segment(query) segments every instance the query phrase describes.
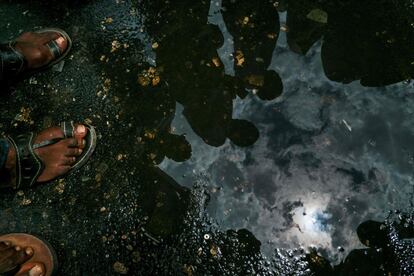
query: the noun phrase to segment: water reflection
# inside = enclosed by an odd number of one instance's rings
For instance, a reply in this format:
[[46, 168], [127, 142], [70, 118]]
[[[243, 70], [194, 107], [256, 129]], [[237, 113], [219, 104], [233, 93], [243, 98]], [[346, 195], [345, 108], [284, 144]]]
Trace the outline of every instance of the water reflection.
[[305, 55], [312, 45], [323, 36], [322, 54], [321, 52], [325, 72], [328, 78], [335, 81], [346, 83], [356, 80], [361, 80], [361, 84], [365, 86], [382, 86], [410, 79], [414, 76], [414, 67], [412, 63], [414, 56], [414, 52], [411, 46], [414, 41], [414, 32], [412, 7], [408, 1], [381, 1], [377, 2], [351, 1], [289, 1], [287, 8], [288, 42], [292, 50]]
[[[258, 139], [259, 134], [257, 129], [250, 121], [233, 118], [233, 101], [236, 96], [242, 97], [246, 96], [245, 88], [258, 89], [258, 96], [264, 99], [273, 99], [281, 94], [282, 86], [279, 76], [273, 71], [266, 71], [278, 33], [278, 18], [276, 10], [272, 5], [267, 10], [267, 4], [254, 6], [254, 9], [258, 8], [269, 11], [268, 16], [264, 18], [249, 11], [252, 7], [246, 2], [240, 7], [245, 7], [236, 18], [231, 18], [234, 23], [234, 35], [240, 43], [236, 43], [238, 53], [234, 59], [236, 67], [236, 77], [226, 76], [223, 64], [216, 51], [223, 44], [223, 37], [217, 26], [206, 24], [206, 16], [210, 8], [210, 3], [206, 2], [179, 1], [175, 2], [153, 1], [144, 7], [151, 14], [157, 14], [157, 17], [148, 17], [146, 21], [148, 30], [151, 35], [156, 41], [157, 66], [162, 70], [162, 77], [168, 84], [169, 90], [173, 98], [184, 106], [183, 113], [194, 131], [209, 145], [222, 146], [228, 137], [233, 143], [239, 146], [250, 146]], [[241, 8], [228, 7], [230, 17]], [[246, 12], [252, 15], [245, 18]]]
[[325, 203], [321, 200], [312, 200], [303, 202], [300, 207], [296, 208], [292, 211], [292, 218], [294, 227], [291, 230], [291, 238], [296, 237], [299, 241], [300, 244], [308, 245], [323, 248], [328, 248], [332, 247], [331, 233], [332, 229], [332, 225], [329, 224], [329, 220], [332, 218], [332, 214], [328, 213], [327, 209], [329, 201], [327, 201], [325, 196]]
[[[400, 84], [378, 90], [365, 89], [355, 84], [344, 86], [326, 81], [326, 76], [341, 83], [361, 78], [364, 85], [380, 85], [404, 79], [409, 75], [411, 29], [399, 26], [411, 16], [400, 2], [387, 6], [338, 1], [339, 5], [317, 1], [248, 1], [223, 1], [223, 16], [229, 32], [223, 36], [218, 27], [206, 22], [210, 7], [209, 1], [149, 1], [145, 2], [109, 1], [85, 1], [81, 6], [17, 1], [2, 3], [4, 26], [8, 26], [2, 37], [11, 37], [20, 29], [56, 24], [68, 30], [76, 41], [72, 59], [67, 59], [64, 74], [49, 72], [17, 86], [15, 96], [2, 101], [2, 130], [15, 132], [41, 128], [44, 124], [65, 119], [91, 119], [102, 134], [96, 156], [82, 172], [65, 180], [66, 190], [58, 194], [55, 183], [20, 195], [0, 194], [0, 231], [30, 231], [43, 234], [56, 246], [60, 257], [65, 260], [62, 271], [104, 275], [116, 260], [124, 262], [131, 271], [159, 274], [168, 272], [186, 273], [281, 274], [309, 273], [308, 266], [315, 272], [351, 274], [361, 266], [374, 271], [385, 257], [377, 258], [377, 247], [383, 248], [383, 234], [377, 234], [377, 223], [365, 223], [357, 232], [364, 243], [356, 243], [354, 229], [367, 217], [379, 217], [384, 209], [405, 207], [412, 189], [411, 132], [412, 97], [405, 92], [411, 86]], [[394, 253], [412, 236], [403, 234], [393, 238], [397, 245], [390, 249], [387, 258], [398, 264], [411, 259]], [[20, 106], [30, 107], [35, 124], [13, 126]], [[402, 13], [386, 27], [378, 17], [370, 24], [370, 18], [376, 11], [385, 18], [389, 11]], [[154, 70], [160, 78], [160, 83], [141, 85], [138, 76]], [[208, 177], [206, 187], [195, 197], [193, 189], [183, 188], [199, 181], [204, 172]], [[218, 55], [217, 50], [232, 34], [234, 55]], [[277, 8], [287, 10], [287, 25], [280, 34]], [[155, 166], [166, 158], [187, 163], [163, 166], [174, 179]], [[182, 113], [189, 127], [177, 130], [172, 117]], [[372, 42], [371, 24], [380, 32], [380, 40]], [[206, 204], [211, 214], [218, 214], [216, 222], [204, 217]], [[234, 69], [234, 76], [226, 74], [227, 60]], [[304, 253], [309, 245], [317, 248], [304, 258]], [[332, 260], [345, 262], [337, 267], [329, 264]], [[282, 45], [286, 35], [291, 49]], [[30, 206], [21, 205], [24, 199], [31, 199]], [[372, 248], [352, 251], [364, 244]], [[300, 58], [290, 50], [306, 54]], [[399, 112], [385, 112], [393, 107]], [[323, 34], [326, 40], [317, 43]], [[281, 43], [273, 50], [277, 39]]]
[[384, 222], [368, 220], [360, 224], [356, 230], [361, 243], [367, 248], [352, 250], [340, 264], [332, 267], [328, 262], [315, 252], [309, 253], [308, 258], [312, 270], [317, 276], [332, 275], [409, 275], [414, 274], [414, 264], [413, 260], [414, 254], [414, 250], [412, 240], [414, 237], [414, 226], [411, 213], [401, 213], [397, 212], [399, 218], [391, 216]]

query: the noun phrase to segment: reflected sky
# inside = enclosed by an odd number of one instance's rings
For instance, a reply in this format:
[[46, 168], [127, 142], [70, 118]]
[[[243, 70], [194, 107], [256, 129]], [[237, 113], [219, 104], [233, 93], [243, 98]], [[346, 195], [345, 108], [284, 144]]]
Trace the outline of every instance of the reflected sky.
[[[286, 41], [286, 34], [281, 31], [270, 67], [280, 75], [283, 81], [284, 91], [281, 97], [269, 102], [261, 101], [252, 93], [242, 100], [238, 97], [234, 102], [233, 117], [252, 121], [259, 128], [260, 138], [253, 146], [246, 148], [236, 147], [228, 141], [222, 146], [217, 148], [206, 145], [192, 130], [181, 113], [183, 108], [178, 104], [172, 127], [177, 134], [185, 133], [193, 148], [192, 158], [184, 163], [176, 163], [166, 159], [160, 166], [179, 183], [190, 187], [202, 175], [208, 177], [211, 200], [208, 210], [224, 229], [247, 228], [262, 242], [264, 251], [270, 254], [275, 247], [318, 247], [336, 264], [352, 249], [362, 247], [354, 231], [362, 221], [369, 219], [383, 220], [390, 209], [407, 208], [413, 200], [412, 159], [413, 147], [409, 142], [413, 135], [407, 128], [413, 125], [412, 115], [414, 103], [412, 84], [405, 82], [379, 88], [365, 88], [356, 81], [346, 85], [328, 80], [324, 73], [321, 58], [321, 41], [316, 42], [304, 57], [289, 50]], [[224, 60], [232, 49], [231, 36], [224, 33], [226, 42], [219, 52]], [[286, 13], [279, 13], [282, 25], [286, 20]], [[217, 16], [216, 21], [223, 23]], [[231, 73], [231, 68], [225, 71]]]
[[[67, 60], [62, 74], [48, 72], [19, 85], [14, 97], [3, 103], [2, 130], [8, 131], [21, 106], [31, 107], [36, 130], [42, 128], [44, 122], [91, 119], [102, 135], [97, 152], [80, 174], [65, 178], [66, 189], [62, 194], [55, 191], [56, 182], [23, 194], [33, 202], [29, 207], [21, 205], [22, 196], [3, 196], [3, 231], [30, 231], [45, 234], [65, 259], [64, 271], [83, 271], [84, 267], [101, 270], [111, 268], [115, 261], [122, 261], [132, 268], [143, 270], [157, 266], [181, 270], [182, 263], [188, 264], [187, 255], [197, 259], [201, 241], [205, 246], [205, 264], [210, 264], [211, 249], [202, 237], [209, 231], [182, 220], [181, 214], [190, 214], [195, 221], [203, 215], [204, 200], [198, 200], [196, 207], [188, 204], [188, 193], [195, 182], [204, 182], [210, 197], [207, 211], [217, 222], [228, 238], [220, 241], [212, 232], [210, 241], [222, 242], [222, 253], [231, 258], [217, 264], [233, 268], [232, 257], [241, 261], [236, 249], [250, 243], [246, 258], [262, 244], [262, 250], [270, 256], [276, 248], [314, 247], [336, 264], [350, 251], [363, 246], [356, 233], [357, 226], [368, 219], [383, 221], [389, 210], [406, 208], [413, 203], [414, 123], [413, 85], [408, 82], [377, 88], [368, 88], [355, 81], [345, 85], [329, 80], [324, 72], [323, 45], [332, 50], [323, 39], [299, 40], [293, 35], [289, 49], [285, 31], [286, 13], [279, 13], [281, 33], [251, 43], [254, 47], [263, 42], [273, 50], [272, 62], [267, 58], [255, 58], [255, 50], [242, 51], [256, 64], [244, 71], [233, 68], [233, 51], [243, 46], [231, 12], [241, 17], [253, 11], [260, 15], [268, 1], [256, 6], [245, 5], [231, 6], [223, 18], [219, 12], [220, 2], [213, 2], [207, 19], [208, 2], [174, 1], [67, 1], [70, 5], [20, 1], [18, 6], [10, 0], [1, 11], [5, 22], [16, 20], [1, 36], [12, 38], [21, 30], [54, 24], [69, 31], [75, 42], [73, 57]], [[283, 82], [283, 94], [279, 97], [282, 87], [272, 94], [260, 94], [261, 88], [244, 91], [245, 80], [236, 88], [235, 78], [226, 78], [216, 56], [216, 47], [227, 74], [242, 78], [251, 73], [264, 75], [263, 63], [276, 72]], [[141, 224], [153, 235], [167, 236], [187, 225], [190, 229], [167, 251], [157, 249], [161, 256], [137, 240], [137, 229]], [[148, 64], [160, 71], [161, 80], [156, 86], [144, 87], [137, 80], [137, 76], [149, 71]], [[337, 79], [347, 81], [362, 77], [346, 66]], [[328, 57], [329, 65], [344, 64], [338, 57], [342, 52], [332, 51]], [[183, 136], [171, 136], [168, 129], [173, 116], [172, 131], [176, 134], [185, 134], [192, 147], [188, 147]], [[257, 128], [246, 142], [246, 121]], [[223, 45], [215, 27], [207, 24], [207, 20], [218, 24], [224, 35]], [[291, 50], [294, 42], [306, 42], [297, 46], [307, 55], [299, 55]], [[296, 28], [299, 39], [309, 31], [307, 25]], [[270, 22], [279, 15], [274, 11], [258, 22]], [[136, 264], [130, 250], [139, 250], [142, 261]], [[166, 157], [161, 166], [176, 182], [156, 168], [151, 168]], [[143, 2], [150, 6], [148, 11], [137, 7]], [[365, 22], [354, 18], [364, 32]], [[112, 53], [117, 40], [123, 46]], [[249, 38], [261, 33], [252, 28]], [[331, 39], [342, 33], [334, 28]], [[306, 18], [299, 13], [297, 19], [309, 23]], [[369, 52], [376, 44], [365, 47], [359, 47]], [[331, 6], [329, 12], [343, 11]], [[241, 228], [248, 229], [235, 234]]]

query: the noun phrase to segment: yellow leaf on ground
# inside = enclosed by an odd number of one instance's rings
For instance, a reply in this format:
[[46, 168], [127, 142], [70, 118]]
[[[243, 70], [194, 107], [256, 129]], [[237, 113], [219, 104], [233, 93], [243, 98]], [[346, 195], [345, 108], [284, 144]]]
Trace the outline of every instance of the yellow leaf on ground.
[[245, 61], [244, 55], [242, 51], [241, 50], [237, 50], [236, 53], [235, 59], [236, 61], [236, 65], [239, 66], [243, 66], [243, 65]]
[[221, 66], [221, 62], [219, 58], [217, 57], [216, 57], [212, 58], [212, 60], [213, 64], [217, 67], [220, 67]]
[[251, 85], [258, 87], [262, 87], [264, 84], [264, 76], [260, 75], [250, 75], [246, 77], [246, 81]]
[[160, 77], [159, 76], [155, 76], [152, 80], [152, 85], [154, 86], [158, 85], [160, 81]]
[[139, 77], [138, 75], [138, 83], [142, 86], [148, 86], [150, 83], [150, 79], [148, 77], [140, 75]]

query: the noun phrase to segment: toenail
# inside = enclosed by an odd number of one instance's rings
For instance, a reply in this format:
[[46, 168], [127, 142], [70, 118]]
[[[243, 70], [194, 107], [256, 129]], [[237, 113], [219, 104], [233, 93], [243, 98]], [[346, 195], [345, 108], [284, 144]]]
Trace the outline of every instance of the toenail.
[[62, 46], [63, 42], [64, 44], [65, 39], [63, 37], [59, 37], [59, 38], [55, 40], [58, 45], [61, 46]]
[[79, 148], [78, 151], [79, 155], [80, 154], [84, 151], [83, 150]]
[[25, 249], [25, 253], [28, 255], [32, 255], [33, 253], [33, 249], [30, 247], [29, 247]]
[[77, 132], [80, 134], [84, 134], [86, 131], [86, 127], [82, 125], [79, 125], [77, 128]]
[[38, 265], [36, 265], [32, 267], [29, 271], [29, 275], [32, 276], [38, 276], [43, 274], [41, 274], [42, 272], [42, 268]]
[[21, 247], [19, 246], [15, 246], [15, 250], [18, 251], [22, 250], [21, 249]]
[[3, 242], [6, 246], [10, 246], [10, 242], [6, 241]]

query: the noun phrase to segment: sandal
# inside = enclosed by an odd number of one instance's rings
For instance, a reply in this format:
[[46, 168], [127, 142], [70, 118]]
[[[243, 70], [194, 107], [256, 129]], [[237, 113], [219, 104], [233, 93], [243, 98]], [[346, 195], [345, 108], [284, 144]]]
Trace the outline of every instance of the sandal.
[[[64, 135], [64, 138], [55, 138], [50, 140], [46, 140], [37, 144], [33, 144], [34, 135], [33, 131], [27, 134], [18, 135], [15, 137], [7, 136], [8, 142], [16, 149], [16, 183], [13, 189], [22, 189], [32, 187], [43, 171], [44, 165], [41, 160], [33, 150], [55, 144], [64, 139], [74, 137], [75, 126], [73, 122], [64, 122], [60, 125]], [[85, 140], [85, 148], [81, 155], [77, 157], [75, 164], [71, 167], [70, 172], [80, 168], [86, 163], [94, 151], [96, 146], [97, 138], [95, 128], [88, 124], [84, 124], [88, 131]]]
[[61, 35], [67, 42], [67, 46], [66, 51], [62, 52], [54, 40], [50, 41], [47, 45], [54, 58], [52, 61], [45, 65], [35, 69], [27, 69], [27, 62], [24, 56], [19, 52], [15, 48], [16, 41], [12, 41], [5, 43], [0, 44], [0, 59], [1, 63], [0, 70], [0, 81], [7, 80], [14, 80], [21, 77], [28, 77], [52, 67], [64, 59], [68, 54], [72, 46], [72, 41], [68, 34], [64, 31], [60, 29], [56, 28], [45, 28], [34, 32], [36, 33], [55, 32]]
[[52, 246], [46, 241], [38, 237], [31, 235], [23, 233], [11, 233], [13, 234], [0, 235], [0, 242], [9, 242], [15, 246], [18, 246], [22, 248], [31, 247], [33, 250], [33, 254], [31, 258], [27, 261], [19, 266], [13, 268], [7, 272], [8, 274], [13, 273], [13, 275], [19, 271], [24, 264], [29, 263], [39, 263], [43, 264], [46, 271], [45, 272], [44, 276], [50, 276], [55, 274], [58, 268], [57, 256]]

